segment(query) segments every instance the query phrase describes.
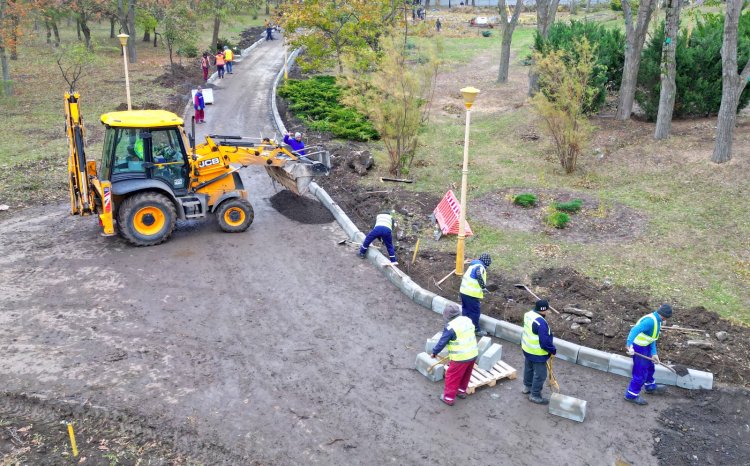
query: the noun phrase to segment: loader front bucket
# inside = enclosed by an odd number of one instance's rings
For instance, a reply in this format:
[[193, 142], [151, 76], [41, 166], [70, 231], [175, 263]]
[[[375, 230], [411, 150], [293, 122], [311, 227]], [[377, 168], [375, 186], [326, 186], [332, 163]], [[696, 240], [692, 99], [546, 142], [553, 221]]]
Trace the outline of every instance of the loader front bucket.
[[266, 170], [270, 177], [294, 193], [300, 195], [307, 193], [310, 184], [315, 176], [322, 176], [328, 174], [329, 168], [322, 163], [302, 160], [290, 161], [281, 167], [265, 166]]

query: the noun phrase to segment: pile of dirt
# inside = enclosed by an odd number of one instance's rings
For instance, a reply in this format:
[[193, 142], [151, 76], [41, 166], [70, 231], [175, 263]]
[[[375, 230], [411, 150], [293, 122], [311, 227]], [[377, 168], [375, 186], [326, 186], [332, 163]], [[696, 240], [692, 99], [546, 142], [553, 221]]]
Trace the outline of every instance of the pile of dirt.
[[244, 49], [250, 46], [254, 43], [260, 39], [265, 36], [265, 28], [262, 26], [257, 26], [246, 29], [240, 33], [240, 39], [237, 45], [240, 49]]
[[[160, 432], [153, 422], [118, 412], [105, 412], [100, 408], [93, 408], [84, 404], [66, 404], [6, 393], [0, 395], [0, 455], [3, 459], [3, 464], [23, 464], [46, 465], [73, 464], [102, 465], [119, 464], [169, 464], [174, 465], [212, 463], [226, 461], [230, 464], [258, 464], [225, 452], [223, 447], [201, 441], [184, 433]], [[74, 459], [69, 438], [66, 422], [72, 422], [79, 456]], [[185, 449], [176, 443], [185, 443]]]
[[722, 464], [731, 465], [748, 464], [750, 457], [750, 394], [748, 390], [729, 388], [729, 389], [710, 391], [691, 391], [684, 394], [690, 401], [672, 406], [660, 414], [659, 419], [661, 426], [653, 431], [655, 443], [655, 454], [661, 464], [678, 465], [693, 465], [697, 464], [718, 465]]
[[305, 224], [324, 224], [333, 222], [335, 219], [328, 209], [317, 200], [302, 196], [299, 196], [287, 190], [282, 190], [270, 198], [271, 205], [280, 213], [291, 220]]
[[[550, 304], [563, 314], [548, 313], [547, 319], [556, 337], [598, 349], [623, 354], [627, 337], [631, 327], [642, 315], [657, 308], [660, 303], [639, 292], [606, 283], [601, 284], [569, 268], [548, 268], [535, 272], [526, 283], [536, 295], [550, 299]], [[714, 373], [717, 381], [743, 384], [750, 384], [750, 361], [746, 356], [750, 350], [750, 328], [735, 324], [702, 307], [685, 308], [673, 302], [674, 311], [673, 318], [668, 320], [667, 325], [702, 330], [698, 333], [664, 330], [658, 344], [660, 356], [663, 360]], [[535, 298], [525, 291], [515, 288], [513, 284], [525, 282], [523, 278], [507, 276], [489, 268], [487, 281], [499, 287], [497, 291], [486, 294], [482, 306], [483, 314], [522, 325], [523, 316], [533, 305]], [[453, 254], [423, 251], [413, 267], [408, 263], [407, 272], [420, 285], [449, 299], [459, 301], [460, 277], [452, 276], [439, 286], [434, 283], [454, 268], [455, 258]], [[564, 312], [569, 307], [591, 312], [591, 317]]]
[[170, 97], [167, 109], [181, 115], [183, 110], [188, 101], [191, 90], [200, 86], [205, 86], [200, 65], [199, 59], [195, 59], [190, 59], [190, 63], [185, 66], [176, 63], [173, 67], [167, 65], [163, 74], [154, 79], [154, 83], [162, 87], [169, 88], [176, 92]]

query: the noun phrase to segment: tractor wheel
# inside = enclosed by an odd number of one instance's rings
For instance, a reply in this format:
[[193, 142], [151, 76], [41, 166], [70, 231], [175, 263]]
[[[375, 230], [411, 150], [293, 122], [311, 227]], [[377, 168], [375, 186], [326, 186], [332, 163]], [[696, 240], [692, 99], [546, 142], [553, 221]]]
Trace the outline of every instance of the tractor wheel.
[[174, 229], [177, 215], [175, 207], [171, 200], [164, 195], [152, 192], [145, 192], [136, 194], [126, 199], [119, 208], [118, 217], [118, 228], [122, 236], [130, 243], [137, 246], [150, 246], [162, 243], [169, 238]]
[[243, 232], [248, 229], [254, 219], [254, 212], [251, 204], [243, 199], [235, 198], [223, 202], [216, 211], [217, 218], [220, 226], [223, 231], [232, 233]]

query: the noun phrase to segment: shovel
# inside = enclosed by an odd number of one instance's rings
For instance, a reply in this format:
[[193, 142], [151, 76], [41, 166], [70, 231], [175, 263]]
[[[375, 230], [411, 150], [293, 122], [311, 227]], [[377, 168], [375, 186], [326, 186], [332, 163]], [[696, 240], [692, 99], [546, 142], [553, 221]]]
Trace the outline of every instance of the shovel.
[[636, 352], [633, 354], [639, 357], [650, 361], [655, 364], [661, 365], [674, 373], [679, 376], [683, 376], [688, 375], [689, 371], [686, 367], [681, 365], [677, 365], [671, 366], [661, 362], [655, 360], [651, 357], [646, 356]]
[[[526, 286], [527, 285], [521, 284], [515, 284], [514, 287], [519, 289], [523, 289], [525, 290], [538, 300], [540, 300], [541, 299]], [[557, 314], [560, 315], [560, 312], [558, 311], [554, 308], [550, 306], [548, 307]]]
[[433, 365], [428, 368], [427, 372], [430, 373], [434, 370], [435, 367], [441, 364], [442, 364], [449, 359], [449, 356], [447, 356], [442, 358], [437, 362], [433, 364]]
[[553, 392], [550, 398], [548, 412], [551, 414], [575, 421], [579, 422], [583, 422], [585, 418], [587, 406], [587, 401], [570, 396], [560, 394], [557, 380], [552, 370], [552, 363], [555, 355], [551, 355], [547, 362], [549, 382], [550, 388]]

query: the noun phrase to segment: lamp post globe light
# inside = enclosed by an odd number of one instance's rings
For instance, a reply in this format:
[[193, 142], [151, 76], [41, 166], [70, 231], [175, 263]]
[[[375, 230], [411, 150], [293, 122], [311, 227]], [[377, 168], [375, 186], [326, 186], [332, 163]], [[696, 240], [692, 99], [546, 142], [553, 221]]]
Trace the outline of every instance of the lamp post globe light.
[[122, 33], [117, 36], [119, 40], [122, 47], [123, 53], [124, 65], [125, 73], [126, 89], [127, 105], [128, 111], [132, 110], [131, 101], [129, 79], [128, 65], [127, 52], [127, 43], [130, 35]]
[[460, 90], [464, 100], [464, 104], [466, 108], [466, 118], [463, 163], [460, 203], [460, 210], [459, 227], [456, 256], [456, 263], [455, 274], [461, 276], [464, 272], [464, 249], [466, 221], [466, 205], [467, 185], [468, 171], [469, 137], [471, 108], [476, 98], [481, 91], [473, 87], [466, 87]]

